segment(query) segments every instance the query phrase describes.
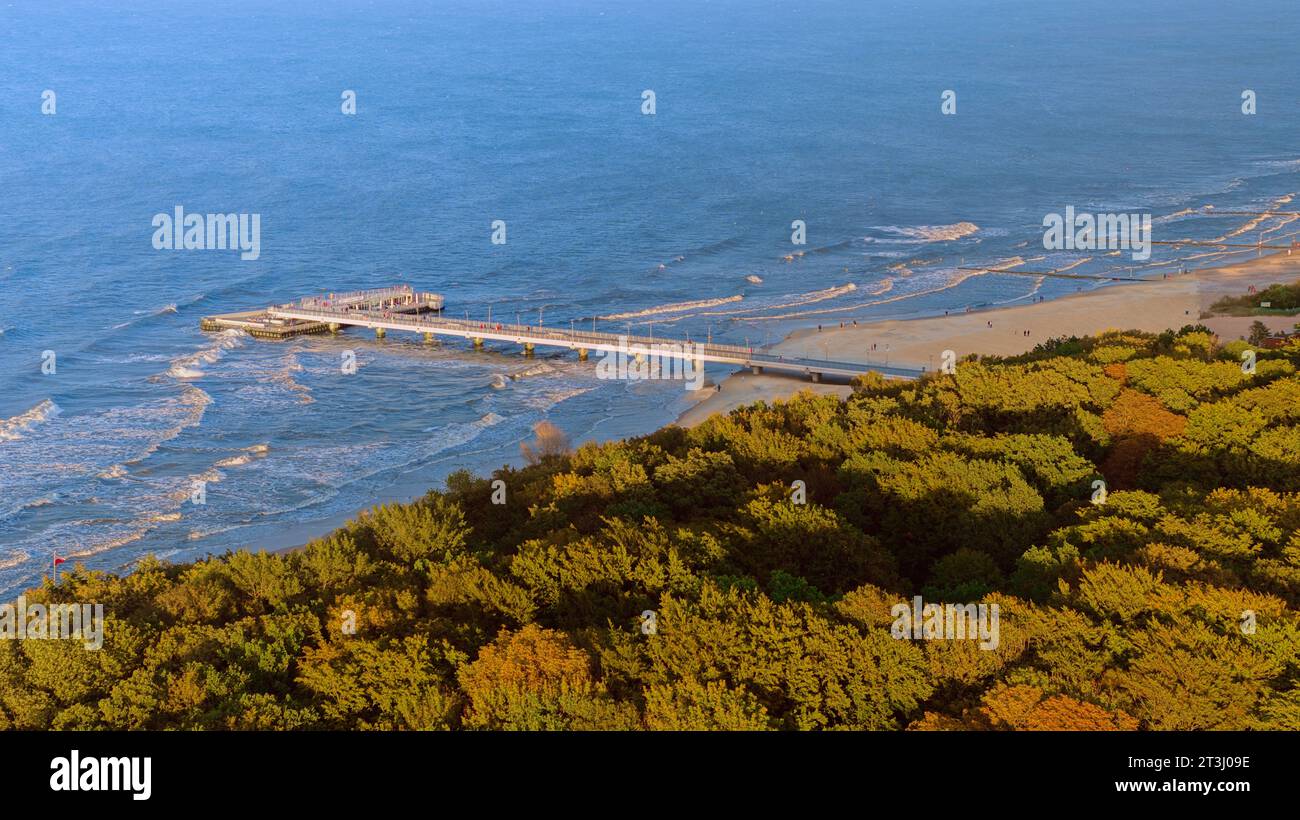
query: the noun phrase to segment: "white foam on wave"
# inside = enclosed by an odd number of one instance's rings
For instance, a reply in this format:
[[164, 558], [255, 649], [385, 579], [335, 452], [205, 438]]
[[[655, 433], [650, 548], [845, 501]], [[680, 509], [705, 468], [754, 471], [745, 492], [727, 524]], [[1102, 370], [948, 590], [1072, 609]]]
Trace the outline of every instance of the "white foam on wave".
[[[119, 330], [130, 326], [144, 320], [170, 313], [175, 313], [179, 310], [177, 304], [173, 303], [168, 303], [159, 308], [138, 310], [132, 311], [134, 318], [124, 321], [112, 326], [112, 330]], [[198, 297], [189, 302], [197, 301]]]
[[555, 366], [546, 362], [539, 362], [521, 371], [512, 374], [513, 378], [526, 377], [534, 377], [554, 374], [558, 371]]
[[[1209, 241], [1220, 242], [1243, 235], [1252, 231], [1258, 226], [1271, 219], [1278, 218], [1267, 214], [1261, 214], [1251, 218], [1237, 228]], [[1289, 194], [1277, 197], [1265, 211], [1270, 211], [1290, 203], [1296, 194]]]
[[202, 366], [214, 364], [222, 358], [226, 351], [242, 346], [245, 337], [243, 331], [236, 329], [227, 329], [218, 335], [212, 344], [195, 352], [171, 359], [172, 366], [166, 374], [178, 379], [200, 378], [205, 375]]
[[676, 317], [680, 319], [687, 319], [699, 316], [734, 316], [749, 315], [765, 311], [786, 309], [842, 297], [857, 290], [858, 286], [854, 283], [849, 283], [844, 285], [827, 288], [798, 295], [787, 301], [763, 306], [755, 305], [736, 310], [718, 311], [704, 311], [688, 316]]
[[219, 460], [214, 464], [214, 467], [221, 468], [227, 468], [243, 466], [258, 458], [264, 458], [269, 453], [270, 449], [269, 445], [264, 443], [245, 448], [241, 450], [239, 455]]
[[524, 398], [523, 403], [527, 406], [541, 410], [546, 411], [563, 402], [575, 397], [589, 392], [595, 388], [590, 386], [580, 387], [570, 387], [566, 386], [547, 391], [535, 396]]
[[1281, 160], [1257, 160], [1254, 164], [1264, 167], [1294, 169], [1300, 169], [1300, 158], [1295, 159]]
[[1156, 217], [1152, 220], [1154, 224], [1164, 224], [1190, 216], [1202, 213], [1202, 209], [1194, 208], [1188, 208], [1169, 214]]
[[23, 438], [23, 433], [29, 431], [36, 426], [59, 415], [61, 410], [51, 399], [45, 399], [26, 411], [10, 418], [0, 421], [0, 441], [9, 441]]
[[444, 453], [472, 442], [486, 430], [507, 420], [494, 412], [487, 412], [474, 421], [431, 426], [424, 431], [426, 435], [413, 442], [378, 442], [292, 448], [277, 448], [278, 456], [273, 467], [274, 473], [267, 472], [264, 478], [277, 483], [282, 475], [311, 476], [312, 486], [287, 503], [264, 506], [230, 525], [190, 529], [188, 540], [197, 540], [309, 509], [314, 511], [308, 518], [328, 514], [322, 507], [332, 501], [348, 501], [342, 490], [349, 485], [365, 481], [379, 474], [400, 472], [431, 463]]
[[295, 353], [290, 353], [286, 358], [283, 368], [271, 377], [271, 381], [281, 386], [285, 389], [297, 395], [300, 403], [305, 404], [314, 403], [311, 388], [296, 381], [293, 374], [303, 372], [305, 368], [299, 361]]
[[145, 447], [141, 453], [125, 462], [129, 465], [137, 463], [151, 455], [164, 443], [176, 437], [187, 428], [200, 424], [208, 406], [213, 402], [211, 396], [199, 388], [186, 384], [184, 391], [178, 399], [173, 400], [172, 404], [179, 412], [179, 418], [176, 424], [165, 430]]
[[979, 226], [969, 220], [947, 225], [889, 226], [878, 227], [879, 230], [918, 242], [931, 242], [954, 241], [972, 235], [980, 230]]
[[12, 518], [27, 510], [42, 508], [54, 504], [58, 498], [58, 493], [51, 494], [28, 500], [14, 506], [0, 514], [0, 520]]
[[28, 552], [21, 550], [17, 550], [0, 557], [0, 570], [10, 569], [18, 566], [28, 561], [31, 557]]
[[733, 295], [735, 296], [667, 304], [642, 310], [608, 315], [599, 317], [601, 321], [608, 321], [638, 318], [669, 313], [677, 313], [708, 308], [739, 301], [743, 299], [743, 295]]
[[[924, 290], [900, 294], [888, 298], [856, 303], [846, 306], [808, 311], [801, 311], [776, 315], [764, 315], [749, 317], [746, 321], [774, 321], [848, 312], [925, 296], [951, 289], [976, 276], [982, 275], [983, 271], [974, 270], [966, 271], [954, 271], [943, 284]], [[894, 280], [889, 279], [875, 295], [883, 294], [893, 289]], [[1017, 257], [1014, 261], [1018, 264], [1025, 262]]]

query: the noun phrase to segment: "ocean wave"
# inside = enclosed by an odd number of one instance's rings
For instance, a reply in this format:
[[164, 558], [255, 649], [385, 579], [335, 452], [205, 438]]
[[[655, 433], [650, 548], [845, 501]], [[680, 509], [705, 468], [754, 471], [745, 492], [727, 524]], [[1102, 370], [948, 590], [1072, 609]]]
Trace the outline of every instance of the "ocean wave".
[[[1242, 235], [1252, 231], [1261, 224], [1271, 219], [1277, 219], [1275, 215], [1261, 214], [1251, 218], [1237, 228], [1209, 241], [1216, 242], [1222, 242]], [[1296, 194], [1288, 194], [1276, 198], [1265, 210], [1270, 211], [1290, 203]]]
[[320, 507], [332, 502], [346, 510], [353, 502], [342, 492], [344, 488], [383, 474], [401, 472], [430, 463], [446, 452], [471, 443], [489, 429], [508, 419], [489, 411], [472, 422], [430, 426], [415, 446], [376, 443], [280, 450], [274, 474], [266, 475], [267, 480], [279, 482], [278, 475], [311, 476], [311, 487], [298, 495], [294, 501], [264, 507], [230, 525], [189, 530], [188, 540], [197, 540], [234, 529], [257, 525], [271, 519], [311, 509], [313, 513], [302, 520], [330, 513]]
[[1203, 214], [1203, 209], [1197, 208], [1188, 208], [1169, 214], [1158, 216], [1153, 218], [1153, 224], [1164, 224], [1181, 219], [1188, 216]]
[[30, 560], [30, 554], [22, 550], [18, 550], [0, 558], [0, 570], [10, 569], [18, 566]]
[[424, 432], [444, 432], [451, 431], [464, 432], [481, 430], [501, 423], [506, 418], [494, 412], [490, 411], [483, 414], [473, 422], [447, 425], [436, 425], [424, 428]]
[[526, 397], [523, 401], [523, 405], [536, 409], [546, 411], [563, 402], [575, 397], [589, 392], [595, 388], [590, 386], [582, 387], [574, 387], [566, 386], [547, 391], [535, 396]]
[[[972, 235], [979, 231], [981, 227], [971, 222], [964, 221], [947, 225], [891, 226], [880, 226], [875, 229], [918, 242], [930, 242], [953, 241]], [[865, 239], [872, 240], [871, 236]]]
[[511, 374], [511, 378], [516, 378], [533, 377], [551, 375], [557, 372], [557, 368], [547, 362], [539, 362], [521, 370]]
[[677, 318], [682, 319], [694, 318], [698, 316], [707, 316], [711, 317], [748, 315], [765, 311], [786, 309], [842, 297], [857, 290], [858, 286], [854, 283], [848, 283], [844, 285], [831, 287], [798, 295], [786, 302], [780, 302], [773, 304], [748, 306], [742, 309], [725, 311], [702, 311], [696, 314]]
[[[955, 287], [975, 276], [983, 275], [984, 271], [972, 270], [970, 271], [953, 271], [946, 282], [935, 287], [924, 290], [900, 294], [884, 299], [873, 300], [835, 308], [826, 308], [818, 310], [796, 312], [770, 316], [765, 315], [750, 317], [747, 321], [769, 321], [782, 320], [840, 313], [888, 304], [941, 292]], [[893, 281], [891, 280], [881, 293], [892, 291]], [[1017, 256], [1013, 261], [1018, 260], [1017, 264], [1024, 264]]]
[[172, 400], [171, 405], [179, 411], [179, 421], [171, 427], [166, 429], [149, 443], [137, 456], [126, 461], [127, 465], [139, 463], [154, 453], [161, 444], [173, 439], [186, 429], [200, 424], [208, 406], [213, 402], [211, 396], [199, 388], [186, 384], [184, 392], [178, 399]]
[[166, 374], [178, 379], [199, 378], [206, 375], [201, 366], [214, 364], [222, 358], [227, 351], [241, 346], [246, 338], [242, 330], [228, 329], [219, 334], [212, 344], [195, 352], [170, 359], [172, 365]]
[[0, 520], [6, 520], [12, 518], [29, 509], [37, 509], [48, 506], [56, 503], [59, 493], [54, 493], [25, 501], [14, 506], [0, 514]]
[[170, 303], [160, 308], [153, 310], [141, 310], [133, 311], [134, 314], [139, 315], [153, 316], [160, 315], [167, 313], [173, 313], [177, 312], [177, 305], [174, 303]]
[[290, 352], [283, 368], [271, 377], [272, 381], [285, 389], [298, 395], [300, 404], [309, 404], [315, 401], [311, 394], [311, 388], [296, 381], [293, 374], [303, 372], [304, 368], [298, 361], [296, 354]]
[[638, 318], [669, 313], [678, 313], [712, 307], [735, 302], [744, 299], [743, 295], [733, 295], [735, 296], [668, 304], [637, 311], [606, 315], [598, 318], [602, 321], [609, 321]]
[[1300, 158], [1296, 159], [1278, 160], [1256, 160], [1254, 164], [1261, 167], [1295, 169], [1300, 169]]
[[[132, 318], [112, 326], [112, 330], [120, 330], [159, 316], [177, 313], [179, 309], [177, 303], [168, 303], [159, 308], [153, 309], [134, 310]], [[186, 305], [191, 304], [201, 299], [203, 294], [186, 301]]]
[[270, 448], [268, 444], [263, 443], [242, 449], [239, 455], [219, 460], [214, 465], [214, 467], [221, 468], [227, 468], [243, 466], [256, 459], [265, 457], [269, 452]]
[[0, 420], [0, 441], [9, 441], [23, 438], [23, 433], [29, 431], [36, 426], [59, 415], [61, 410], [51, 399], [45, 399], [25, 412], [4, 420]]

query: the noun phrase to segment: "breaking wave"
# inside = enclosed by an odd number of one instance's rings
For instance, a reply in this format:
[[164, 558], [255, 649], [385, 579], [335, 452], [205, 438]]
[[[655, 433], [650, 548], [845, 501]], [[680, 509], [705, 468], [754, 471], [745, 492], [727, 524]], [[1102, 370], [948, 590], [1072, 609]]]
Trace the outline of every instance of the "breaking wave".
[[242, 449], [239, 455], [219, 460], [213, 466], [217, 468], [228, 468], [242, 466], [256, 459], [265, 457], [269, 453], [270, 449], [268, 444], [263, 443]]
[[44, 422], [59, 415], [61, 409], [51, 399], [45, 399], [25, 412], [4, 420], [0, 421], [0, 441], [7, 441], [22, 438], [23, 433]]
[[980, 230], [979, 226], [971, 222], [965, 221], [948, 225], [892, 226], [885, 226], [878, 228], [878, 230], [919, 242], [929, 242], [952, 241], [972, 235]]
[[735, 302], [743, 299], [742, 294], [728, 297], [668, 304], [637, 311], [607, 315], [599, 317], [602, 321], [629, 319], [668, 313], [676, 313], [712, 307]]
[[180, 379], [198, 378], [206, 375], [201, 366], [213, 364], [220, 360], [227, 351], [241, 346], [245, 337], [243, 331], [236, 329], [228, 329], [219, 334], [214, 343], [198, 351], [172, 359], [167, 375]]

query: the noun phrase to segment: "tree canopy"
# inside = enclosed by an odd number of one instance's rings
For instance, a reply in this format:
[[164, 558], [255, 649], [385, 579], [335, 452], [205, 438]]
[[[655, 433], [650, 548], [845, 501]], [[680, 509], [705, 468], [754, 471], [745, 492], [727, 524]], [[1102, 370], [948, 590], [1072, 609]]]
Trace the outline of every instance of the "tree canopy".
[[[93, 653], [70, 641], [0, 641], [0, 728], [253, 729], [1075, 729], [1298, 729], [1300, 713], [1300, 349], [1258, 350], [1254, 372], [1199, 327], [1158, 335], [1130, 332], [1048, 342], [1024, 356], [961, 361], [956, 371], [903, 384], [863, 379], [847, 401], [807, 393], [624, 441], [561, 447], [562, 434], [542, 429], [528, 465], [480, 477], [461, 472], [415, 503], [382, 505], [302, 549], [282, 554], [237, 552], [180, 565], [147, 558], [123, 576], [77, 568], [27, 594], [29, 602], [99, 601], [107, 613], [104, 648]], [[999, 606], [1001, 635], [995, 649], [960, 641], [903, 641], [890, 634], [891, 608], [914, 597]]]

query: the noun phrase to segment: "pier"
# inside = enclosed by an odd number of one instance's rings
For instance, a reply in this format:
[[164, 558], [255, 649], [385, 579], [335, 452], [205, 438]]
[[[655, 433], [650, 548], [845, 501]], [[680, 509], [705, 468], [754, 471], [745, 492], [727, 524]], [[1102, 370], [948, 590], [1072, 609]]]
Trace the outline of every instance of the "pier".
[[248, 311], [205, 317], [200, 322], [201, 329], [208, 331], [240, 329], [259, 339], [283, 339], [298, 335], [326, 332], [337, 332], [342, 326], [353, 322], [338, 323], [329, 319], [300, 319], [284, 315], [283, 311], [295, 309], [321, 309], [330, 312], [329, 316], [351, 317], [355, 311], [359, 316], [373, 311], [394, 315], [411, 315], [442, 311], [445, 299], [439, 294], [417, 292], [408, 286], [401, 285], [392, 287], [301, 298], [298, 302]]
[[848, 378], [873, 372], [890, 379], [914, 379], [923, 374], [921, 370], [872, 364], [789, 357], [761, 352], [749, 347], [662, 337], [633, 335], [450, 318], [441, 315], [445, 299], [440, 295], [415, 291], [406, 285], [373, 290], [315, 296], [258, 310], [204, 317], [199, 326], [205, 330], [241, 329], [260, 339], [282, 339], [306, 333], [338, 332], [351, 326], [374, 330], [376, 338], [384, 338], [389, 330], [420, 334], [427, 344], [441, 336], [469, 340], [477, 350], [489, 340], [519, 345], [527, 355], [540, 346], [576, 351], [580, 360], [586, 360], [592, 351], [622, 353], [638, 360], [667, 358], [740, 365], [756, 374], [773, 371], [802, 375], [818, 383], [824, 375]]

